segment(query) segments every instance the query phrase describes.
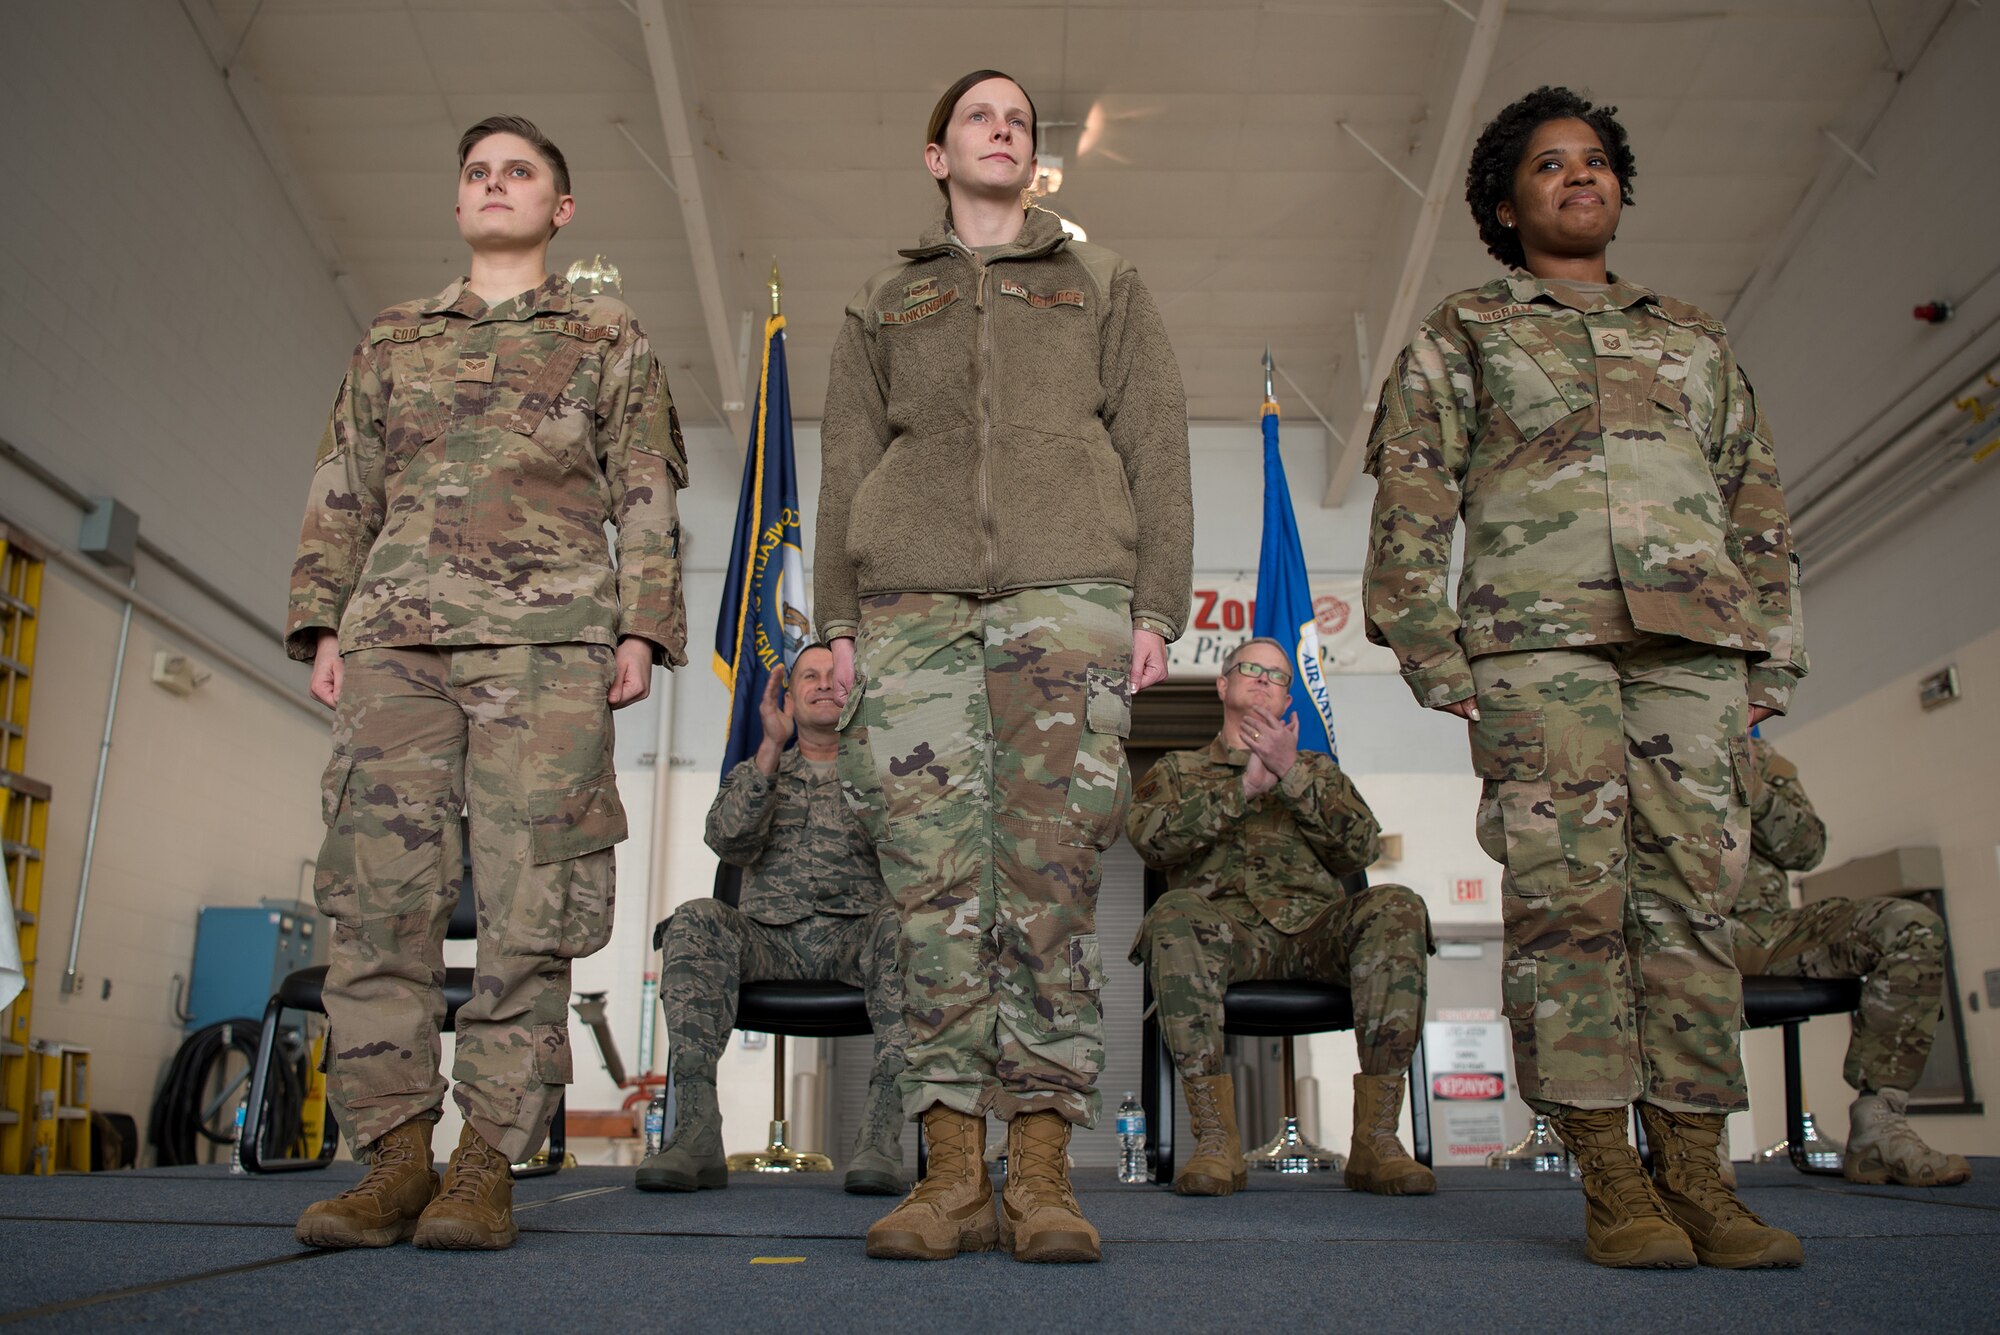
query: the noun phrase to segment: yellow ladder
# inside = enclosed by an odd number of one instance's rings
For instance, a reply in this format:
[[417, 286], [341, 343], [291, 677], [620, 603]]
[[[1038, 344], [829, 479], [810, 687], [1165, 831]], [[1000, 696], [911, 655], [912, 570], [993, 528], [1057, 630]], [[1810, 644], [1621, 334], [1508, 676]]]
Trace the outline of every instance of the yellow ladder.
[[[49, 787], [23, 774], [28, 719], [45, 557], [17, 534], [0, 524], [0, 858], [4, 860], [26, 984], [20, 996], [0, 1013], [0, 1173], [52, 1172], [54, 1157], [33, 1154], [41, 1056], [30, 1048], [30, 1016], [33, 999], [44, 859], [47, 843]], [[56, 1074], [59, 1084], [64, 1062], [58, 1057]]]

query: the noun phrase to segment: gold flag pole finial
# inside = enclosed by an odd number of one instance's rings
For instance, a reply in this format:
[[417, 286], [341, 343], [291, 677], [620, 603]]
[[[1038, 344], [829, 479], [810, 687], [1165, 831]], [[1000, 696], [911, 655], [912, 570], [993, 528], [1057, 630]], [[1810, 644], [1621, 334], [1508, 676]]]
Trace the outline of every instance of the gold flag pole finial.
[[1274, 400], [1273, 385], [1273, 379], [1274, 365], [1270, 348], [1267, 342], [1262, 361], [1264, 376], [1264, 386], [1265, 398], [1267, 402]]
[[771, 311], [774, 316], [781, 314], [780, 304], [781, 298], [781, 279], [777, 261], [773, 255], [769, 283], [771, 295]]

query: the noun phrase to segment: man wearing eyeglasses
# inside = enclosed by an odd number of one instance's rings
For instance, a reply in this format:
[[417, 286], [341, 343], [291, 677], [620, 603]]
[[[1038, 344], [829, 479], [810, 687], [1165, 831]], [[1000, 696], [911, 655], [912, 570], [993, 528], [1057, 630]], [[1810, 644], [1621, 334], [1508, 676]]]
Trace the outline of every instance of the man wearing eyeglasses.
[[1374, 885], [1350, 894], [1338, 878], [1364, 869], [1376, 859], [1379, 826], [1368, 806], [1329, 755], [1297, 749], [1298, 720], [1287, 717], [1292, 676], [1288, 654], [1276, 641], [1258, 637], [1234, 650], [1216, 684], [1224, 716], [1222, 733], [1205, 749], [1168, 753], [1157, 762], [1133, 796], [1127, 836], [1148, 865], [1167, 874], [1170, 888], [1147, 914], [1129, 958], [1148, 970], [1163, 1032], [1183, 1082], [1197, 1146], [1173, 1184], [1184, 1195], [1229, 1195], [1247, 1182], [1231, 1077], [1223, 1070], [1223, 995], [1231, 982], [1271, 979], [1316, 980], [1349, 987], [1362, 1068], [1355, 1081], [1354, 1133], [1345, 1178], [1349, 1188], [1389, 1195], [1429, 1194], [1436, 1188], [1431, 1172], [1411, 1158], [1396, 1136], [1404, 1078], [1422, 1029], [1430, 938], [1428, 915], [1420, 897], [1402, 885]]

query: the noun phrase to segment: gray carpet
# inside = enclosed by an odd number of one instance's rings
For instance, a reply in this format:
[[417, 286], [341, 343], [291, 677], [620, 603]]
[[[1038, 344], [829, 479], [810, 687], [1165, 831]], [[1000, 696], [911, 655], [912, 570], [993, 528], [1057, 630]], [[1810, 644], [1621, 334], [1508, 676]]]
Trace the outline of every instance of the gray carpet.
[[730, 1190], [682, 1196], [636, 1193], [626, 1170], [585, 1168], [516, 1185], [522, 1241], [506, 1254], [432, 1254], [406, 1247], [346, 1253], [309, 1253], [292, 1242], [290, 1224], [302, 1206], [357, 1178], [357, 1168], [241, 1180], [211, 1168], [0, 1181], [0, 1323], [30, 1330], [100, 1330], [144, 1323], [149, 1329], [264, 1330], [294, 1322], [311, 1331], [605, 1329], [641, 1324], [693, 1330], [878, 1331], [910, 1312], [927, 1312], [924, 1329], [1235, 1330], [1258, 1326], [1433, 1332], [1445, 1327], [1559, 1332], [1692, 1319], [1712, 1331], [2000, 1330], [2000, 1160], [1979, 1160], [1972, 1185], [1941, 1191], [1863, 1187], [1774, 1167], [1743, 1171], [1743, 1195], [1752, 1208], [1807, 1240], [1807, 1267], [1800, 1272], [1611, 1272], [1582, 1257], [1580, 1196], [1567, 1180], [1445, 1169], [1435, 1199], [1380, 1199], [1347, 1193], [1336, 1180], [1256, 1179], [1250, 1191], [1222, 1200], [1187, 1200], [1155, 1188], [1119, 1186], [1104, 1170], [1079, 1173], [1079, 1197], [1108, 1243], [1101, 1266], [1025, 1267], [995, 1253], [937, 1265], [869, 1262], [858, 1239], [891, 1201], [845, 1196], [836, 1177], [735, 1179]]

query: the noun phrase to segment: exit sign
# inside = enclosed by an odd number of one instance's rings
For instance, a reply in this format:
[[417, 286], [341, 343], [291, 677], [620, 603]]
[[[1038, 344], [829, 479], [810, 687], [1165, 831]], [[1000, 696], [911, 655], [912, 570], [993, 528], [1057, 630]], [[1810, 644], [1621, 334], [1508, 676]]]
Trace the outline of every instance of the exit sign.
[[1473, 878], [1458, 878], [1453, 881], [1453, 901], [1457, 903], [1477, 903], [1484, 902], [1486, 897], [1483, 876]]

